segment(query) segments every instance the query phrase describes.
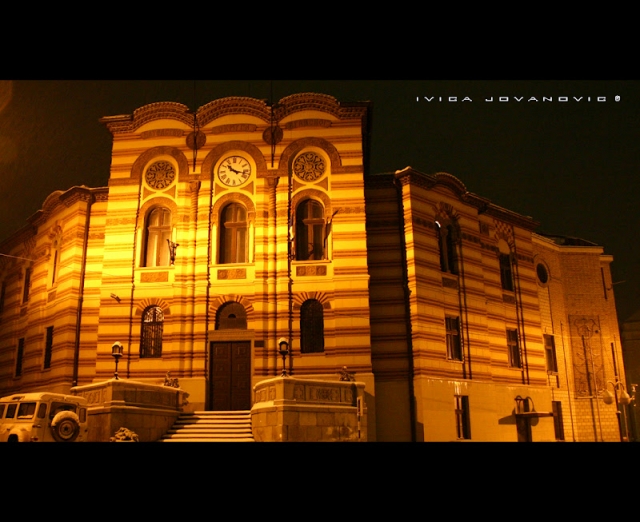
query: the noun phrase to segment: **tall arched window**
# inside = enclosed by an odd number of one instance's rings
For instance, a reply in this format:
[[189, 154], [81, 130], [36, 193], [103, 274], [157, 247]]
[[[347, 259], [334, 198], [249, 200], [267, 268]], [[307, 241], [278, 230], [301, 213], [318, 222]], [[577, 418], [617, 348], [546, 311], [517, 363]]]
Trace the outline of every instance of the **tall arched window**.
[[58, 270], [60, 263], [60, 255], [59, 240], [54, 240], [53, 244], [52, 253], [52, 261], [50, 266], [51, 272], [50, 271], [51, 283], [52, 286], [56, 284], [58, 279]]
[[324, 329], [323, 306], [317, 299], [310, 299], [303, 303], [300, 310], [301, 353], [319, 353], [324, 352]]
[[164, 315], [162, 309], [157, 306], [152, 306], [145, 309], [142, 318], [140, 348], [140, 357], [161, 357], [162, 353], [162, 342]]
[[296, 233], [295, 238], [296, 260], [320, 260], [325, 259], [325, 231], [324, 208], [320, 203], [314, 200], [308, 199], [301, 202], [296, 209]]
[[243, 206], [237, 203], [232, 203], [227, 205], [222, 209], [220, 221], [219, 264], [234, 263], [247, 263], [248, 240], [247, 211]]
[[31, 273], [32, 269], [30, 266], [25, 269], [23, 288], [23, 294], [22, 303], [24, 304], [28, 302], [29, 298], [31, 283]]
[[436, 220], [435, 225], [439, 248], [441, 271], [453, 274], [458, 274], [458, 262], [455, 241], [455, 231], [454, 226], [450, 223], [442, 223]]
[[144, 258], [144, 266], [149, 267], [168, 266], [170, 263], [168, 244], [167, 240], [171, 240], [171, 213], [169, 209], [161, 207], [153, 209], [147, 216]]
[[500, 271], [501, 283], [502, 289], [509, 291], [513, 291], [514, 289], [513, 283], [512, 262], [512, 257], [510, 254], [500, 253], [499, 256]]

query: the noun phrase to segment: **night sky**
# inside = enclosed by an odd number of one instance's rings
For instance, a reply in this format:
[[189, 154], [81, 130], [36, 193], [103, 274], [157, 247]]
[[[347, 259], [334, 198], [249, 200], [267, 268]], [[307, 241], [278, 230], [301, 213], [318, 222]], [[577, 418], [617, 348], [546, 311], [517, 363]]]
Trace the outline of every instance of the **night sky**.
[[98, 120], [104, 116], [127, 114], [148, 103], [173, 100], [194, 109], [223, 96], [247, 96], [268, 100], [302, 92], [318, 92], [335, 96], [340, 102], [373, 101], [371, 173], [390, 172], [409, 166], [426, 173], [447, 172], [459, 178], [469, 190], [501, 206], [540, 221], [538, 232], [579, 237], [604, 246], [605, 253], [614, 255], [612, 270], [619, 319], [623, 321], [639, 309], [640, 283], [640, 213], [637, 206], [640, 193], [640, 81], [248, 81], [15, 81], [1, 80], [0, 91], [0, 240], [23, 226], [51, 192], [82, 184], [92, 187], [107, 186], [110, 166], [111, 135]]

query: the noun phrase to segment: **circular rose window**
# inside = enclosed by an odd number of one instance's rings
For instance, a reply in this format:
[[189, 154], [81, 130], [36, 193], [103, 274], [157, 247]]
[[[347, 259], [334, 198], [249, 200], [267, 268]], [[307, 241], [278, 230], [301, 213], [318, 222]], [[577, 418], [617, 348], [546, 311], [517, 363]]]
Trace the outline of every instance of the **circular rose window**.
[[158, 189], [162, 189], [166, 188], [172, 184], [175, 178], [175, 170], [172, 164], [166, 161], [159, 161], [152, 164], [147, 170], [145, 176], [146, 182], [151, 188]]
[[325, 162], [318, 154], [311, 152], [307, 152], [298, 156], [295, 160], [293, 166], [293, 170], [297, 177], [305, 181], [315, 181], [323, 175], [326, 167]]
[[545, 284], [547, 283], [549, 278], [547, 269], [542, 263], [538, 263], [536, 267], [536, 271], [538, 279], [540, 283]]

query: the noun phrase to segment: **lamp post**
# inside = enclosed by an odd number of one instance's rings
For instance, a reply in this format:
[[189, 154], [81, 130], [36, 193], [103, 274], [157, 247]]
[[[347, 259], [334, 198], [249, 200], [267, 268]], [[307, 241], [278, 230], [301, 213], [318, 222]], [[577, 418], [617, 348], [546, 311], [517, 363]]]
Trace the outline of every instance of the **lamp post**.
[[115, 368], [114, 377], [117, 381], [119, 379], [118, 374], [118, 364], [119, 360], [123, 355], [123, 346], [120, 342], [116, 341], [112, 346], [112, 355], [115, 360]]
[[[602, 399], [604, 403], [610, 405], [615, 401], [616, 409], [616, 413], [620, 436], [620, 441], [624, 442], [625, 438], [623, 434], [622, 422], [620, 404], [627, 406], [635, 397], [631, 397], [626, 391], [623, 383], [617, 380], [614, 382], [609, 380], [607, 384], [612, 384], [614, 392], [613, 394], [605, 388], [603, 392]], [[620, 396], [618, 396], [618, 389], [620, 389]], [[627, 424], [625, 415], [625, 428]]]
[[285, 377], [287, 376], [286, 363], [286, 358], [289, 353], [289, 344], [286, 338], [280, 338], [278, 342], [279, 353], [282, 357], [283, 361], [283, 368], [281, 376]]

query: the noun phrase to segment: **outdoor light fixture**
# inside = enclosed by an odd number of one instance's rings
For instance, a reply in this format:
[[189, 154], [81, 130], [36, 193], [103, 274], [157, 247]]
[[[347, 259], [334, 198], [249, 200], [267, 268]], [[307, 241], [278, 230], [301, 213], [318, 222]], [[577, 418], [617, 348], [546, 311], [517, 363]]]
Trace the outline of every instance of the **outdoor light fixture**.
[[170, 265], [174, 265], [176, 257], [176, 251], [179, 244], [169, 239], [167, 239], [169, 249], [170, 261]]
[[114, 377], [117, 381], [118, 379], [118, 364], [119, 360], [123, 355], [123, 346], [120, 342], [116, 341], [112, 346], [112, 356], [114, 357], [115, 361], [115, 370]]
[[[604, 403], [609, 405], [615, 402], [616, 408], [616, 414], [618, 422], [620, 437], [620, 441], [624, 443], [625, 439], [623, 432], [620, 405], [628, 405], [636, 397], [631, 397], [626, 391], [623, 383], [619, 381], [614, 382], [612, 381], [607, 381], [607, 384], [612, 384], [614, 392], [613, 395], [606, 387], [602, 395], [602, 399]], [[618, 389], [620, 389], [620, 394], [618, 397]]]
[[279, 353], [281, 354], [283, 361], [283, 368], [281, 376], [285, 377], [287, 376], [286, 363], [286, 358], [289, 353], [289, 344], [286, 338], [280, 338], [278, 342]]

